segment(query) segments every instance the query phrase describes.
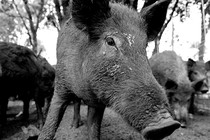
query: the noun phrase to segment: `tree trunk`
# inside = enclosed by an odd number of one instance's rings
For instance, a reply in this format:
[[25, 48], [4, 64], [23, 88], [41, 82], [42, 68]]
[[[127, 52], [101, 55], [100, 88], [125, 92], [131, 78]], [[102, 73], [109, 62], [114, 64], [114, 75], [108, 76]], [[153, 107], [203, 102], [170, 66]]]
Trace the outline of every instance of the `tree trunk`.
[[160, 39], [158, 36], [154, 41], [155, 41], [155, 47], [152, 53], [152, 55], [157, 54], [155, 53], [159, 53], [159, 49]]
[[204, 58], [205, 46], [205, 33], [206, 35], [205, 30], [205, 19], [204, 8], [204, 4], [203, 0], [201, 0], [201, 17], [202, 15], [201, 24], [201, 42], [198, 49], [199, 51], [198, 55], [199, 53], [199, 61], [204, 61], [203, 58]]
[[32, 40], [33, 44], [30, 45], [32, 45], [32, 49], [36, 55], [38, 52], [38, 47], [37, 34], [38, 33], [34, 32], [32, 34]]
[[[36, 55], [37, 54], [38, 46], [37, 33], [39, 26], [40, 21], [41, 23], [41, 17], [43, 13], [44, 5], [44, 0], [41, 0], [39, 4], [40, 4], [40, 7], [37, 14], [35, 15], [33, 15], [33, 11], [30, 8], [30, 3], [29, 5], [28, 0], [23, 0], [25, 9], [28, 17], [29, 27], [27, 26], [27, 22], [22, 18], [23, 23], [27, 31], [28, 32], [30, 45], [32, 46], [32, 49]], [[36, 16], [36, 20], [32, 17], [35, 16]], [[23, 16], [19, 13], [19, 14], [21, 17]]]
[[174, 34], [175, 28], [174, 27], [174, 23], [172, 21], [172, 34], [171, 45], [171, 49], [174, 50], [174, 38], [175, 38]]

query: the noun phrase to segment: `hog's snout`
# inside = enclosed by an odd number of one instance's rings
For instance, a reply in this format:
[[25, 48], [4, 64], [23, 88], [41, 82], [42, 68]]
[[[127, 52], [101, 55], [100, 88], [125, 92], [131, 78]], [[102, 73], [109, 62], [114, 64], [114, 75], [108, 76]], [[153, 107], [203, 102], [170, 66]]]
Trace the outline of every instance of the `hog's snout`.
[[204, 94], [208, 92], [209, 89], [207, 80], [206, 79], [202, 79], [198, 81], [196, 81], [192, 84], [196, 92], [201, 93], [199, 94]]
[[179, 122], [174, 120], [171, 115], [167, 112], [163, 114], [158, 114], [153, 120], [153, 122], [148, 125], [142, 132], [142, 133], [145, 138], [145, 139], [150, 140], [159, 140], [163, 139], [163, 138], [168, 136], [174, 132], [174, 131], [180, 127], [180, 123]]

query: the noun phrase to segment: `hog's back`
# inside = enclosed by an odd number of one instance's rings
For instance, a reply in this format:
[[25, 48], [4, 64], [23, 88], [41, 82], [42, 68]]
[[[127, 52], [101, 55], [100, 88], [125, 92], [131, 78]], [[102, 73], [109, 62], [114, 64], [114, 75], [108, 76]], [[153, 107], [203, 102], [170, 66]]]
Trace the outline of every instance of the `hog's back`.
[[181, 57], [176, 54], [175, 52], [171, 51], [165, 51], [161, 53], [158, 53], [152, 56], [149, 60], [150, 64], [153, 74], [158, 81], [161, 85], [164, 85], [167, 79], [169, 79], [173, 80], [177, 83], [184, 83], [188, 84], [189, 82], [187, 75], [187, 72], [186, 67]]

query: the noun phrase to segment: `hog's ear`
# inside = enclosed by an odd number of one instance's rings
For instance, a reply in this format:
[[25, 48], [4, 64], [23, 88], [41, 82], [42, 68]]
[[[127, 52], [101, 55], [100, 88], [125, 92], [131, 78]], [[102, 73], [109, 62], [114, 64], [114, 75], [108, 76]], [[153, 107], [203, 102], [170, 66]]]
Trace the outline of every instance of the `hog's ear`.
[[187, 62], [187, 67], [189, 68], [193, 67], [196, 63], [193, 59], [189, 58]]
[[207, 61], [205, 64], [205, 69], [208, 71], [210, 71], [210, 61]]
[[77, 28], [82, 29], [84, 29], [88, 31], [92, 30], [93, 27], [97, 27], [98, 24], [98, 26], [102, 23], [110, 16], [110, 13], [109, 0], [73, 0], [72, 5], [72, 17]]
[[170, 4], [171, 0], [162, 0], [158, 1], [149, 6], [143, 7], [140, 13], [140, 16], [145, 20], [146, 26], [146, 30], [148, 38], [148, 41], [151, 41], [155, 39], [160, 31], [166, 18], [167, 8], [168, 10], [168, 5]]
[[176, 90], [178, 88], [178, 84], [174, 81], [170, 79], [167, 79], [167, 83], [166, 81], [165, 86], [166, 90]]

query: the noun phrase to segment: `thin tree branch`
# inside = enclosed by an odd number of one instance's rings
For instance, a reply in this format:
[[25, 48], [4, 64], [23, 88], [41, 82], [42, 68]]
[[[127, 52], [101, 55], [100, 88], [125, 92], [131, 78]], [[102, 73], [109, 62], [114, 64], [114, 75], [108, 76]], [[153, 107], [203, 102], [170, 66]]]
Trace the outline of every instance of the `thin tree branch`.
[[44, 0], [41, 0], [40, 4], [40, 8], [38, 14], [37, 13], [37, 18], [35, 30], [37, 31], [39, 26], [39, 24], [41, 20], [41, 16], [43, 13], [44, 4]]
[[32, 45], [31, 37], [32, 39], [30, 32], [30, 31], [26, 24], [24, 19], [19, 10], [17, 5], [14, 0], [12, 1], [17, 11], [18, 15], [19, 15], [21, 20], [22, 20], [23, 24], [27, 31], [27, 33], [29, 36], [29, 40]]
[[37, 25], [34, 26], [32, 15], [32, 14], [29, 7], [28, 2], [28, 0], [23, 0], [26, 12], [29, 18], [29, 24], [31, 32], [31, 37], [32, 37], [30, 41], [31, 44], [32, 42], [31, 46], [32, 44], [33, 50], [36, 54], [37, 52], [37, 44], [38, 46], [37, 39], [37, 28], [36, 27]]
[[172, 18], [176, 8], [178, 4], [179, 0], [176, 0], [176, 1], [173, 8], [172, 7], [172, 12], [170, 14], [169, 18], [162, 27], [160, 32], [159, 33], [158, 38], [160, 39], [161, 38], [164, 31], [167, 26], [170, 22]]
[[[21, 18], [21, 16], [17, 15], [11, 14], [5, 11], [0, 12], [3, 13], [9, 17], [16, 18]], [[28, 18], [24, 16], [22, 16], [23, 18], [28, 20]]]
[[58, 19], [59, 23], [61, 23], [63, 19], [63, 17], [61, 13], [60, 4], [58, 0], [54, 0], [54, 1], [56, 12]]
[[204, 6], [205, 12], [205, 16], [207, 13], [207, 9], [210, 8], [210, 0], [208, 0], [205, 4], [205, 8]]
[[25, 8], [26, 11], [29, 19], [29, 22], [32, 33], [33, 31], [34, 33], [35, 29], [33, 22], [32, 15], [30, 9], [28, 5], [28, 0], [23, 0]]

